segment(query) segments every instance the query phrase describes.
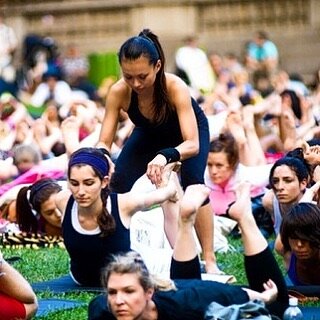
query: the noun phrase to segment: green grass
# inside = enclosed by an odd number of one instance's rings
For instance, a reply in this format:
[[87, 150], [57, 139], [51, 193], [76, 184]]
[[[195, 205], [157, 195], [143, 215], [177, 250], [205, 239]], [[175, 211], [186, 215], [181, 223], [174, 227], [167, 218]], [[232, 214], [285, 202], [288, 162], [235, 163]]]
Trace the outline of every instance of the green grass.
[[[17, 256], [21, 258], [19, 261], [13, 262], [13, 266], [22, 273], [29, 282], [43, 281], [53, 279], [68, 273], [68, 256], [65, 250], [60, 248], [32, 249], [11, 249], [5, 248], [1, 250], [6, 258]], [[237, 250], [234, 253], [218, 254], [217, 255], [219, 265], [224, 272], [234, 275], [237, 280], [237, 284], [247, 284], [247, 280], [245, 274], [243, 264], [242, 245], [240, 240], [230, 239], [230, 244]], [[79, 308], [51, 313], [47, 316], [43, 317], [34, 317], [38, 320], [81, 320], [87, 319], [87, 305]], [[54, 294], [50, 292], [37, 293], [38, 298], [47, 298], [56, 297], [86, 302], [87, 303], [96, 295], [92, 293], [78, 292], [60, 294]], [[276, 257], [284, 273], [283, 265], [279, 256]]]
[[[32, 249], [2, 249], [5, 258], [16, 257], [20, 257], [21, 259], [12, 263], [15, 268], [21, 272], [30, 283], [52, 279], [68, 274], [68, 256], [65, 250], [60, 248]], [[51, 313], [47, 316], [43, 317], [35, 317], [35, 319], [48, 320], [78, 320], [87, 319], [87, 305], [82, 307], [70, 310], [65, 310]], [[94, 297], [94, 293], [76, 292], [61, 294], [54, 294], [48, 291], [46, 292], [37, 293], [38, 298], [51, 298], [53, 297], [88, 302]]]

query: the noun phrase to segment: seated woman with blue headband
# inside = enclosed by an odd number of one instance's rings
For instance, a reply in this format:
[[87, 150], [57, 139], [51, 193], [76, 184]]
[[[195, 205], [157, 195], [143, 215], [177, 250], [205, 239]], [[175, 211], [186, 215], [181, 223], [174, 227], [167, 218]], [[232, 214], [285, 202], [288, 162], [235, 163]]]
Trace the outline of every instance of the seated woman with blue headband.
[[176, 195], [176, 187], [174, 183], [170, 183], [166, 186], [146, 193], [136, 193], [130, 192], [122, 194], [109, 193], [108, 187], [109, 181], [109, 163], [102, 150], [94, 148], [80, 148], [70, 156], [67, 174], [69, 188], [58, 193], [55, 198], [56, 205], [62, 214], [62, 233], [67, 251], [70, 257], [70, 274], [74, 281], [80, 285], [89, 286], [101, 286], [100, 277], [101, 269], [107, 264], [112, 254], [130, 251], [130, 241], [129, 228], [132, 215], [140, 210], [170, 199]]

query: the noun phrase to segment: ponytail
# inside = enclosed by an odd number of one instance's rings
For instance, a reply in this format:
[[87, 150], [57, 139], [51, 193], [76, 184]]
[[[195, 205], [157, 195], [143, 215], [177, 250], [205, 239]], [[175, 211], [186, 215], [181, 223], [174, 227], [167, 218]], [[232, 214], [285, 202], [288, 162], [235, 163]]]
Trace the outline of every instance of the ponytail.
[[29, 187], [25, 187], [21, 188], [17, 196], [16, 207], [16, 213], [17, 223], [19, 227], [20, 231], [27, 232], [36, 233], [39, 231], [38, 228], [38, 219], [39, 215], [31, 206], [29, 202], [28, 196], [30, 192], [31, 186]]

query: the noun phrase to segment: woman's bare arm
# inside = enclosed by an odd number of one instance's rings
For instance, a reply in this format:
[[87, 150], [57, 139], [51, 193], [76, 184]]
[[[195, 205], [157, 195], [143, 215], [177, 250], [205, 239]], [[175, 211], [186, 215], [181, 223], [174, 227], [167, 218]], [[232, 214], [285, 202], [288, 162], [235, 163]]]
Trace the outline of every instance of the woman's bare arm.
[[111, 151], [112, 144], [114, 141], [115, 136], [118, 126], [119, 118], [121, 109], [127, 110], [129, 103], [130, 90], [123, 80], [121, 79], [111, 87], [110, 91], [107, 98], [106, 103], [105, 112], [100, 133], [98, 145], [96, 146], [105, 148], [109, 151]]
[[25, 304], [36, 304], [37, 300], [36, 296], [27, 280], [15, 269], [2, 258], [2, 254], [0, 253], [0, 265], [0, 292], [1, 292], [11, 297], [16, 299]]

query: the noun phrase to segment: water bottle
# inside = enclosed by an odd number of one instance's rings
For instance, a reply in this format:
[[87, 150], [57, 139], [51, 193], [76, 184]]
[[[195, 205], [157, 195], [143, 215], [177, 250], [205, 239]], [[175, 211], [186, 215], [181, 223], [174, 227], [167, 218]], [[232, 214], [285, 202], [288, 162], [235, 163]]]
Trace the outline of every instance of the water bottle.
[[298, 306], [298, 299], [294, 297], [293, 297], [289, 299], [289, 306], [285, 311], [283, 316], [283, 320], [303, 320], [303, 314], [299, 307]]

